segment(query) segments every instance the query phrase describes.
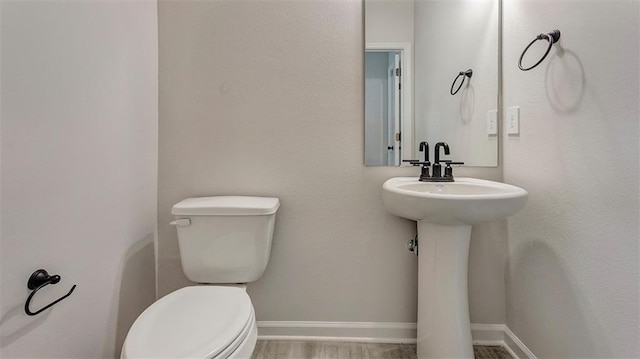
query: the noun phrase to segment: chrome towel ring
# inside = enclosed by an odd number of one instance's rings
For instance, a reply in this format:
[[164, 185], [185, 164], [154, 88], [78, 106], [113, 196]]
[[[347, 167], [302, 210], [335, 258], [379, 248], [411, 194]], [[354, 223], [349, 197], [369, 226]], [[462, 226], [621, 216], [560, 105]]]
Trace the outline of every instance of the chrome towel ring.
[[[538, 35], [534, 40], [530, 42], [521, 55], [518, 63], [518, 67], [523, 71], [527, 71], [532, 69], [536, 67], [546, 58], [550, 51], [553, 44], [555, 44], [560, 38], [561, 34], [559, 30], [554, 30], [546, 34], [543, 33]], [[538, 61], [532, 66], [527, 68], [523, 68], [522, 61], [526, 53], [531, 46], [538, 40], [547, 40], [549, 44], [547, 49], [542, 58]]]
[[[459, 73], [453, 82], [450, 90], [450, 94], [453, 95], [457, 94], [462, 87], [465, 81], [466, 77], [471, 78], [473, 74], [472, 68], [468, 70], [463, 72], [463, 71], [459, 72]], [[462, 77], [462, 81], [461, 81], [459, 86], [458, 87], [455, 91], [453, 90], [456, 83], [460, 77]]]

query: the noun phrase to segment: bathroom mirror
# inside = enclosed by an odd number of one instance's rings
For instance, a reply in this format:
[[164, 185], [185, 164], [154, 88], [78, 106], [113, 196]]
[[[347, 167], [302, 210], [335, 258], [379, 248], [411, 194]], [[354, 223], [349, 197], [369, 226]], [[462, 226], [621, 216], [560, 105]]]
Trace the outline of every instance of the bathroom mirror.
[[418, 152], [418, 142], [425, 141], [429, 142], [433, 161], [433, 148], [436, 142], [448, 142], [452, 153], [444, 158], [465, 162], [465, 166], [495, 167], [498, 163], [498, 122], [500, 0], [365, 0], [365, 149], [364, 160], [366, 166], [403, 166], [403, 160], [416, 159], [423, 160], [425, 154]]

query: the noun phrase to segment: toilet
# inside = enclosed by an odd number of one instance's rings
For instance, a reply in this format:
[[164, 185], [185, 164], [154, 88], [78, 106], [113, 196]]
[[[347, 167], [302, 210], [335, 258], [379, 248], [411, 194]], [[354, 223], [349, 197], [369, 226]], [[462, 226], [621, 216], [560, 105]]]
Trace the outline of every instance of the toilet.
[[202, 285], [189, 286], [175, 291], [156, 301], [138, 317], [127, 334], [121, 355], [122, 359], [143, 358], [192, 358], [203, 359], [250, 358], [257, 340], [257, 326], [252, 302], [246, 291], [246, 283], [253, 282], [262, 276], [269, 260], [276, 213], [279, 207], [279, 199], [263, 197], [218, 196], [210, 197], [188, 198], [174, 205], [171, 212], [176, 218], [171, 224], [176, 226], [183, 270], [188, 280]]

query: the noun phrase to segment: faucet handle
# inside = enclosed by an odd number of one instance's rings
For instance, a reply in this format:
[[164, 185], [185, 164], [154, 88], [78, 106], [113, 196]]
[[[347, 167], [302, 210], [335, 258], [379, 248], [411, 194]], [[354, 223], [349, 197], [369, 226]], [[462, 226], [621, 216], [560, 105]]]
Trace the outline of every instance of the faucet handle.
[[425, 166], [429, 166], [432, 164], [428, 161], [424, 162], [420, 162], [419, 160], [404, 160], [401, 162], [406, 162], [414, 166], [418, 166], [422, 165]]
[[444, 177], [447, 177], [453, 179], [453, 168], [450, 166], [453, 165], [462, 165], [465, 163], [463, 162], [457, 162], [449, 160], [447, 160], [445, 161], [446, 165], [445, 170]]
[[421, 170], [420, 181], [424, 181], [429, 179], [430, 178], [429, 171], [429, 167], [432, 164], [428, 161], [421, 162], [417, 160], [403, 160], [403, 162], [407, 162], [411, 164], [413, 166], [422, 166]]

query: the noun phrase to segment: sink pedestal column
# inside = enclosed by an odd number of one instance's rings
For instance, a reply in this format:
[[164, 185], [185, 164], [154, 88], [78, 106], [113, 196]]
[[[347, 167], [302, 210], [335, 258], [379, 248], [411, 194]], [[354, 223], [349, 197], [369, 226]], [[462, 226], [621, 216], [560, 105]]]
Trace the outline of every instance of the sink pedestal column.
[[470, 225], [447, 226], [418, 221], [418, 254], [418, 289], [417, 354], [419, 359], [440, 358], [474, 358], [471, 336], [468, 300], [468, 289], [467, 285], [468, 271], [468, 257], [471, 229]]

